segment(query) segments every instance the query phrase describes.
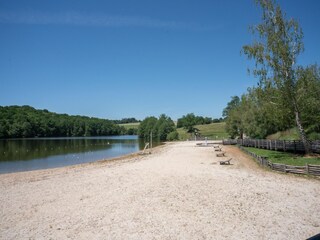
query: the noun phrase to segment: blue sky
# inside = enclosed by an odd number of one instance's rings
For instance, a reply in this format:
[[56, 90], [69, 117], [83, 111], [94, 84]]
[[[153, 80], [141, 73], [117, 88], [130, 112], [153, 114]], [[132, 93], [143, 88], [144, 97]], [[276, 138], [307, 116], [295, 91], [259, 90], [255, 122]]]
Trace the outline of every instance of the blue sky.
[[[220, 117], [223, 109], [232, 95], [241, 95], [249, 87], [258, 81], [246, 73], [250, 62], [239, 53], [243, 45], [251, 43], [254, 39], [248, 30], [248, 26], [260, 22], [260, 11], [255, 5], [253, 0], [144, 0], [117, 0], [113, 1], [83, 0], [27, 0], [0, 0], [0, 105], [30, 105], [38, 109], [47, 109], [53, 112], [112, 119], [131, 117], [142, 119], [149, 115], [157, 116], [164, 113], [175, 119], [192, 112], [196, 114], [215, 118]], [[299, 57], [299, 64], [306, 65], [320, 62], [320, 0], [280, 0], [280, 4], [289, 17], [293, 17], [299, 21], [304, 33], [305, 52]]]

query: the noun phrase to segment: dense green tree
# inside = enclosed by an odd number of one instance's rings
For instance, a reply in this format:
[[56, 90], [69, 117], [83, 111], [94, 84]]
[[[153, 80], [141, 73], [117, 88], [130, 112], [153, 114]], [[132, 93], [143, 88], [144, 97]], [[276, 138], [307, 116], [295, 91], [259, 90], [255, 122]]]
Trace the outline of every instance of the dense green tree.
[[227, 106], [223, 111], [223, 116], [226, 117], [226, 130], [227, 132], [230, 136], [232, 138], [240, 137], [241, 139], [243, 136], [243, 129], [242, 124], [240, 102], [240, 98], [237, 96], [233, 96], [231, 101], [227, 104]]
[[172, 119], [164, 114], [161, 114], [157, 122], [155, 128], [156, 126], [157, 132], [157, 138], [162, 141], [164, 141], [168, 138], [167, 137], [168, 134], [176, 129], [175, 125]]
[[150, 140], [151, 133], [153, 138], [153, 139], [157, 139], [163, 141], [167, 140], [167, 138], [168, 134], [175, 131], [176, 129], [175, 125], [172, 119], [164, 114], [161, 114], [158, 120], [156, 117], [146, 117], [140, 124], [138, 130], [138, 135], [142, 138], [149, 140]]
[[222, 116], [225, 118], [227, 118], [232, 110], [238, 106], [240, 102], [240, 98], [237, 96], [233, 96], [232, 98], [231, 96], [231, 100], [232, 101], [228, 102], [227, 107], [223, 109]]
[[140, 124], [138, 129], [138, 133], [139, 137], [143, 138], [147, 140], [149, 140], [150, 138], [151, 133], [153, 137], [156, 136], [156, 127], [155, 127], [157, 122], [157, 118], [153, 116], [149, 117], [146, 117]]
[[[238, 137], [242, 138], [244, 135], [253, 138], [264, 138], [268, 135], [281, 130], [285, 130], [292, 127], [293, 125], [292, 119], [286, 110], [281, 108], [278, 104], [274, 105], [274, 103], [270, 101], [270, 95], [273, 95], [273, 90], [263, 91], [259, 88], [248, 89], [247, 93], [242, 95], [241, 98], [232, 98], [231, 102], [228, 103], [228, 112], [226, 122], [226, 129], [232, 138]], [[240, 99], [236, 101], [236, 105], [234, 99]]]
[[193, 113], [189, 113], [189, 114], [184, 115], [180, 118], [177, 121], [177, 128], [184, 128], [188, 130], [189, 129], [193, 129], [191, 128], [195, 125], [200, 125], [209, 124], [213, 122], [219, 122], [222, 120], [216, 119], [213, 120], [213, 119], [209, 117], [197, 116]]
[[167, 135], [167, 141], [174, 141], [179, 139], [179, 135], [177, 131], [175, 130], [171, 132]]
[[181, 126], [189, 133], [191, 133], [195, 132], [196, 128], [194, 127], [197, 123], [197, 119], [195, 115], [192, 113], [191, 113], [187, 114], [188, 115], [182, 117], [182, 122]]
[[307, 134], [309, 134], [312, 139], [320, 139], [320, 68], [316, 64], [304, 68], [300, 67], [297, 71], [297, 76], [298, 80], [297, 85], [297, 101], [300, 108], [301, 113], [301, 117], [303, 125], [306, 126], [306, 130]]
[[300, 136], [304, 144], [307, 154], [310, 150], [310, 145], [307, 139], [301, 117], [300, 107], [297, 98], [297, 82], [296, 59], [297, 57], [303, 49], [303, 41], [302, 43], [303, 34], [298, 22], [293, 19], [287, 20], [280, 7], [272, 0], [256, 0], [257, 4], [262, 8], [262, 23], [252, 28], [252, 32], [258, 35], [258, 39], [251, 45], [247, 45], [243, 47], [243, 52], [251, 59], [255, 59], [255, 67], [253, 71], [254, 75], [260, 77], [260, 82], [259, 83], [261, 88], [272, 86], [279, 92], [276, 96], [282, 98], [282, 102], [288, 103], [291, 110], [294, 114], [295, 122], [299, 130]]

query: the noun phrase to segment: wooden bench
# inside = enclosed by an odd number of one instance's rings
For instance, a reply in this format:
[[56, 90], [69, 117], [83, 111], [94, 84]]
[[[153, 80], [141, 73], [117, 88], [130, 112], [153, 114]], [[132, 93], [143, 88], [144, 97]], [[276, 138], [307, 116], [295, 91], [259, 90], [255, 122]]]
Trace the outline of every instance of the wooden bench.
[[221, 153], [216, 153], [216, 156], [219, 157], [224, 157], [226, 153], [227, 152], [219, 152]]
[[213, 150], [221, 152], [222, 150], [222, 148], [218, 147], [220, 148], [216, 148]]
[[222, 161], [219, 161], [220, 165], [230, 165], [230, 161], [233, 159], [231, 157], [230, 159]]

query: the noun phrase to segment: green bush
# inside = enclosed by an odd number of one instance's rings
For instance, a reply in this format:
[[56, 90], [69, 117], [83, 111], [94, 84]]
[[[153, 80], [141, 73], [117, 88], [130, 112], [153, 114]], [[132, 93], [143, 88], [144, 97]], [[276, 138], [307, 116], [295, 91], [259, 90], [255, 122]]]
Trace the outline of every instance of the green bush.
[[167, 141], [174, 141], [179, 139], [179, 135], [177, 131], [176, 130], [171, 132], [167, 135]]

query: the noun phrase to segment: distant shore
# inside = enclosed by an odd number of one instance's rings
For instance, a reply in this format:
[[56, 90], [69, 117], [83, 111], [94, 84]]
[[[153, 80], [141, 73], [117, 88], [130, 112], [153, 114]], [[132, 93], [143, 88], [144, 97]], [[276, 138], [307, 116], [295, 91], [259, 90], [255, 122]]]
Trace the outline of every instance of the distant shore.
[[[212, 147], [198, 147], [195, 142], [175, 142], [154, 148], [151, 154], [132, 154], [115, 159], [51, 169], [5, 174], [0, 174], [0, 239], [165, 239], [305, 239], [320, 232], [320, 180], [276, 173], [261, 169], [253, 160], [233, 146], [222, 146], [228, 157], [217, 157]], [[232, 158], [231, 165], [220, 165], [219, 160]]]

